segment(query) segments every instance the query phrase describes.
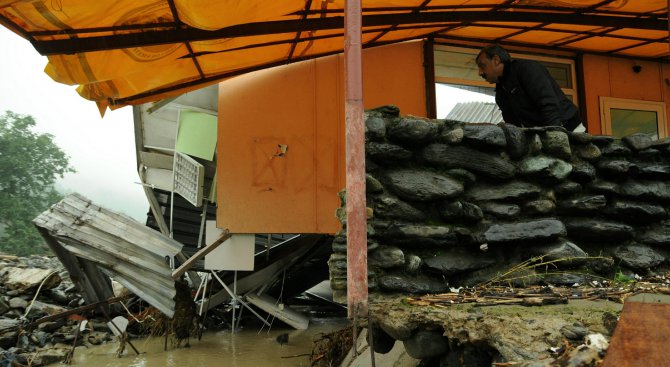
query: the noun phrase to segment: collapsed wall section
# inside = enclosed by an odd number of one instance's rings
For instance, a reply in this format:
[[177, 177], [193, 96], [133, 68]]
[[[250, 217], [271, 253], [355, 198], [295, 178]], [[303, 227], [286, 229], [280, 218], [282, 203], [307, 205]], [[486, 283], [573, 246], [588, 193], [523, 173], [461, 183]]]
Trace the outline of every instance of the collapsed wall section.
[[[670, 239], [670, 139], [654, 140], [647, 134], [634, 134], [620, 139], [566, 131], [561, 127], [521, 128], [512, 125], [470, 124], [400, 115], [394, 105], [366, 111], [366, 183], [368, 214], [368, 253], [369, 287], [371, 292], [414, 294], [441, 293], [455, 287], [495, 283], [517, 285], [545, 284], [562, 285], [584, 284], [623, 275], [647, 275], [668, 263]], [[329, 261], [331, 286], [338, 301], [346, 302], [346, 229], [333, 241], [333, 253]], [[346, 227], [345, 203], [346, 196], [343, 192], [338, 217]]]

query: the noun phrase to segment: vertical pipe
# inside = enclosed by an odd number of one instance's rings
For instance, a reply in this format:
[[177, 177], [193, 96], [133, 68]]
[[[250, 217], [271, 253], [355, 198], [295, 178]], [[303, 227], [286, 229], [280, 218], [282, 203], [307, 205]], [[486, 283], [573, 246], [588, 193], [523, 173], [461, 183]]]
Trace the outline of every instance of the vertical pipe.
[[202, 240], [205, 232], [205, 228], [207, 215], [208, 201], [206, 198], [203, 202], [203, 208], [201, 216], [201, 221], [199, 231], [197, 246], [199, 248], [201, 248], [203, 244]]
[[426, 100], [426, 115], [428, 118], [435, 119], [437, 118], [436, 105], [435, 78], [434, 55], [434, 41], [433, 37], [430, 37], [425, 40], [423, 45], [424, 61], [423, 65], [424, 69], [425, 90]]
[[365, 166], [362, 73], [361, 59], [362, 49], [361, 27], [362, 23], [361, 8], [361, 0], [345, 0], [345, 43], [344, 47], [345, 109], [346, 149], [346, 206], [347, 220], [346, 224], [347, 234], [347, 290], [348, 312], [350, 319], [354, 313], [367, 314], [368, 298], [366, 201], [365, 192]]
[[237, 295], [236, 290], [237, 292], [237, 271], [234, 271], [233, 290], [233, 294], [232, 292], [231, 296], [233, 300], [232, 313], [232, 320], [231, 325], [232, 333], [235, 333], [236, 328], [235, 327], [235, 318], [236, 312], [235, 308], [237, 307]]

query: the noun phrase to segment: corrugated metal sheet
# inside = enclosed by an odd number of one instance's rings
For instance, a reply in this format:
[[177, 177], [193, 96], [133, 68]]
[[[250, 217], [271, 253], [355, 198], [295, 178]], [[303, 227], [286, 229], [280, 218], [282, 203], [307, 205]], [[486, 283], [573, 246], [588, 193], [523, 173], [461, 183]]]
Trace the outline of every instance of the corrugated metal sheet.
[[[173, 257], [181, 251], [182, 245], [176, 241], [157, 232], [123, 215], [115, 213], [100, 207], [78, 194], [71, 194], [37, 217], [33, 221], [43, 235], [51, 238], [46, 241], [64, 263], [75, 283], [100, 283], [100, 279], [79, 279], [83, 276], [94, 278], [100, 276], [90, 271], [72, 273], [71, 269], [79, 268], [73, 261], [94, 264], [97, 268], [170, 317], [174, 315], [175, 302], [173, 298], [176, 292], [171, 269], [165, 257]], [[83, 287], [82, 292], [90, 293], [88, 299], [96, 299], [101, 298], [100, 290]]]
[[445, 119], [471, 123], [498, 123], [503, 122], [502, 112], [495, 103], [483, 102], [459, 102], [454, 106]]

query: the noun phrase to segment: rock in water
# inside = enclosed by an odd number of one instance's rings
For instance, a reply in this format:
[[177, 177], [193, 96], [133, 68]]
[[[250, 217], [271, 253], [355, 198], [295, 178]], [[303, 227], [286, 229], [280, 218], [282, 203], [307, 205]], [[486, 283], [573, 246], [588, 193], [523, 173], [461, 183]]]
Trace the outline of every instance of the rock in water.
[[281, 345], [283, 345], [288, 344], [289, 336], [289, 334], [287, 333], [283, 333], [276, 337], [276, 341]]

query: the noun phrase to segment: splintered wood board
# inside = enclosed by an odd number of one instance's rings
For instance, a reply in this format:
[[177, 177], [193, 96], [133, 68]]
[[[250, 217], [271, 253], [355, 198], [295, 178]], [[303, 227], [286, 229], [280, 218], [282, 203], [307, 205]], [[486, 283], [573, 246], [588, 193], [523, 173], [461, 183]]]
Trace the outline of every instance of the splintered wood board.
[[627, 300], [624, 306], [603, 363], [602, 367], [670, 366], [670, 356], [669, 352], [670, 346], [670, 305], [664, 297], [650, 297], [640, 301]]

